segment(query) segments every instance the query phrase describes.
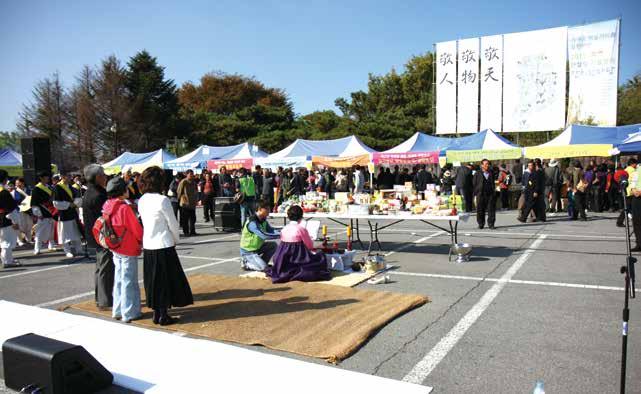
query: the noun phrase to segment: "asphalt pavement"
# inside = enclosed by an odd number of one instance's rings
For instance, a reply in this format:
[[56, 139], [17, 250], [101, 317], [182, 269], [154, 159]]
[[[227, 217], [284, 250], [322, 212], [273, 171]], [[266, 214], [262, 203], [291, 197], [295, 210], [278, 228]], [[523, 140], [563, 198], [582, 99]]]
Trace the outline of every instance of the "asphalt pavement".
[[[386, 261], [397, 268], [389, 272], [393, 282], [381, 285], [360, 284], [359, 288], [429, 295], [432, 302], [397, 318], [379, 331], [358, 351], [335, 367], [433, 386], [433, 393], [531, 393], [537, 380], [542, 380], [548, 393], [618, 393], [621, 349], [621, 313], [624, 298], [623, 279], [618, 269], [625, 261], [625, 230], [615, 226], [615, 214], [593, 214], [588, 222], [570, 222], [565, 215], [549, 216], [546, 223], [518, 223], [514, 212], [502, 212], [497, 215], [497, 230], [478, 230], [474, 216], [459, 225], [459, 242], [468, 242], [474, 247], [471, 261], [460, 265], [448, 260], [449, 236], [437, 229], [416, 222], [403, 222], [386, 230], [380, 236]], [[0, 299], [55, 309], [93, 297], [93, 261], [66, 259], [62, 252], [32, 256], [31, 250], [15, 251], [24, 267], [0, 270]], [[204, 273], [234, 275], [242, 274], [238, 260], [238, 234], [216, 232], [210, 224], [198, 222], [199, 236], [181, 239], [178, 252], [188, 275]], [[641, 329], [641, 301], [634, 299], [631, 303], [628, 367], [628, 393], [641, 393]], [[253, 350], [324, 364], [325, 361], [252, 346]], [[344, 228], [328, 222], [330, 235], [345, 241]], [[362, 231], [361, 238], [365, 241], [369, 236]], [[282, 225], [282, 220], [274, 220], [273, 225]]]

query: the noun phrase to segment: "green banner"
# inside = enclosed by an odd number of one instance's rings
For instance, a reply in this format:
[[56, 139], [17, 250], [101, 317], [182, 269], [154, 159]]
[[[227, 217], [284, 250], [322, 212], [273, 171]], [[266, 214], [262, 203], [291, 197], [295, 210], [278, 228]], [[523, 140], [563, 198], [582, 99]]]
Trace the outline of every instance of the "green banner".
[[468, 162], [478, 162], [484, 159], [493, 160], [507, 160], [521, 158], [522, 154], [521, 148], [508, 148], [510, 149], [490, 150], [478, 150], [452, 151], [448, 150], [446, 153], [447, 161], [448, 163], [459, 162], [463, 163]]

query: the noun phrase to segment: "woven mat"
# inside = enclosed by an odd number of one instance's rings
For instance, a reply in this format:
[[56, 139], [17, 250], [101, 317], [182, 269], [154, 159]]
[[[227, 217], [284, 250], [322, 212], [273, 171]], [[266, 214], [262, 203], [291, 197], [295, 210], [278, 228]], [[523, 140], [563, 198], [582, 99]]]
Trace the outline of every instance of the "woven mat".
[[[375, 273], [357, 272], [330, 271], [332, 278], [327, 281], [320, 281], [314, 283], [347, 287], [353, 287], [375, 276], [379, 273], [384, 271], [373, 272]], [[268, 279], [264, 272], [253, 271], [239, 275], [240, 277], [262, 279]]]
[[[268, 280], [212, 275], [196, 275], [188, 278], [194, 295], [195, 304], [189, 307], [172, 309], [172, 315], [181, 317], [179, 323], [164, 328], [213, 339], [252, 345], [261, 345], [274, 349], [312, 357], [322, 358], [332, 362], [340, 361], [353, 353], [376, 331], [398, 316], [429, 301], [425, 296], [365, 290], [339, 286], [331, 286], [315, 283], [291, 282], [283, 284], [273, 284]], [[110, 311], [100, 312], [93, 300], [70, 306], [73, 308], [109, 317]], [[151, 310], [143, 308], [143, 319], [133, 322], [133, 324], [158, 328], [151, 320]]]

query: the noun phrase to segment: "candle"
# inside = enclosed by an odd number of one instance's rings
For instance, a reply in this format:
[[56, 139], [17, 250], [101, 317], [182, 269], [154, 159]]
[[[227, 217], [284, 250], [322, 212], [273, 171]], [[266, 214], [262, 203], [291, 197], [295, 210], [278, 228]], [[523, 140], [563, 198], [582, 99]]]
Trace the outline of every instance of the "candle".
[[323, 236], [327, 236], [327, 225], [323, 225], [322, 228], [322, 234]]
[[352, 230], [351, 226], [348, 226], [347, 229], [347, 236], [350, 237], [352, 236]]

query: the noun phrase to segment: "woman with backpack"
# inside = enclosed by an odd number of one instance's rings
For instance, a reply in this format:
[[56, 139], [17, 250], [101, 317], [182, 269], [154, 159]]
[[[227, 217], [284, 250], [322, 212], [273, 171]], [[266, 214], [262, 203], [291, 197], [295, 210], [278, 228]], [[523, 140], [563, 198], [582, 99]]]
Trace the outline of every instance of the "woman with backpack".
[[103, 206], [103, 215], [106, 219], [106, 224], [111, 227], [116, 238], [112, 240], [109, 248], [112, 252], [115, 271], [114, 278], [112, 317], [128, 323], [141, 317], [140, 290], [138, 283], [138, 257], [141, 252], [143, 233], [143, 229], [135, 213], [128, 200], [129, 194], [125, 181], [119, 177], [115, 177], [108, 182], [106, 188], [108, 199]]

